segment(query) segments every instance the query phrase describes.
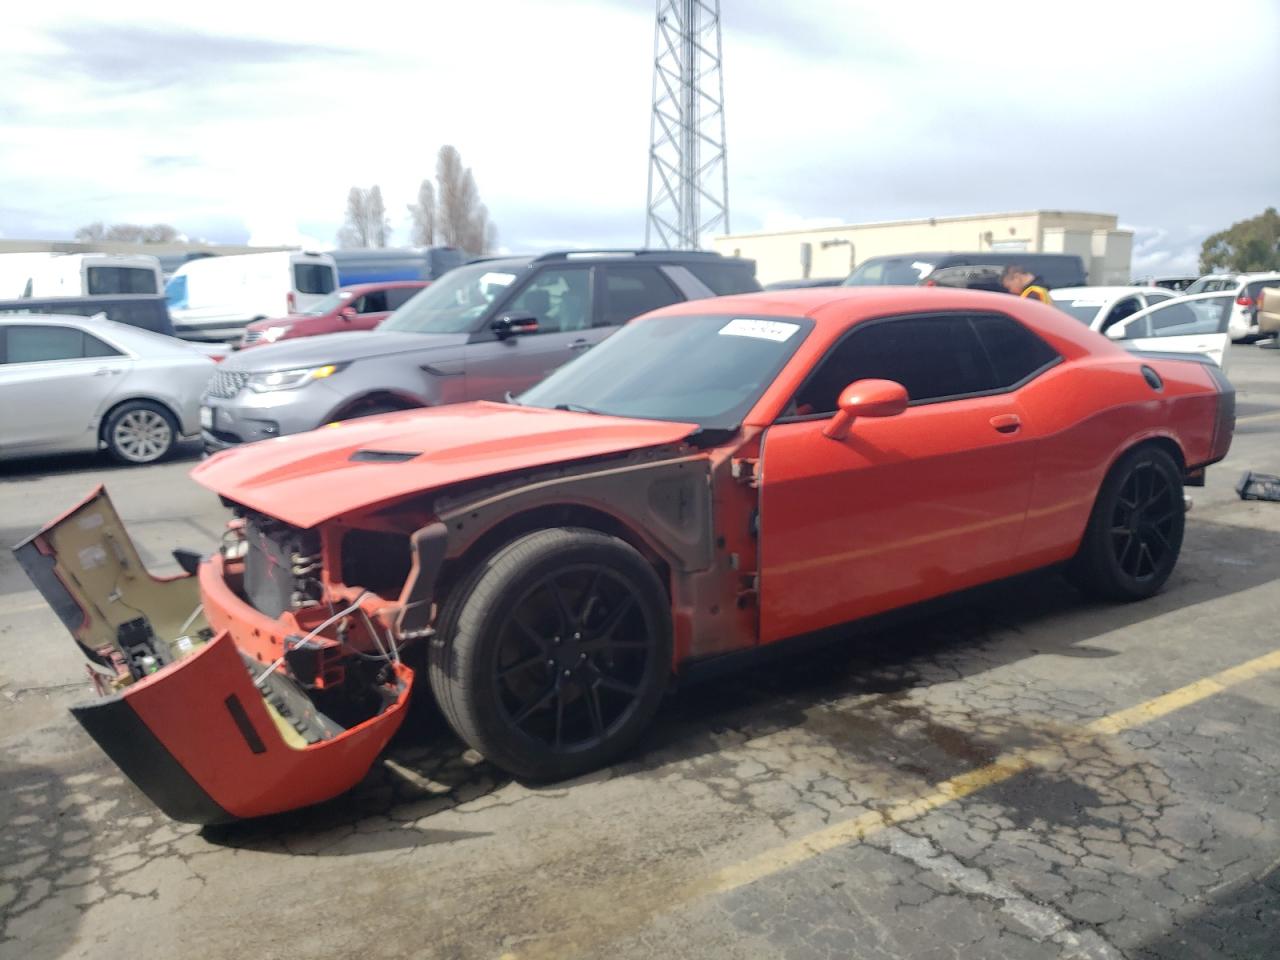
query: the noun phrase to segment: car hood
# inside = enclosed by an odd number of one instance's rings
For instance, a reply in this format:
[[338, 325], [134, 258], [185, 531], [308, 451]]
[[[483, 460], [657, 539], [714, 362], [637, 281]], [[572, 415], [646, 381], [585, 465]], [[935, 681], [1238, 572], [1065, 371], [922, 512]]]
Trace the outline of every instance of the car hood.
[[265, 372], [369, 359], [382, 356], [460, 345], [467, 342], [468, 334], [434, 334], [355, 332], [339, 332], [257, 346], [252, 350], [236, 353], [224, 362], [224, 369], [249, 372]]
[[362, 510], [415, 494], [491, 476], [678, 442], [698, 430], [695, 424], [612, 417], [478, 401], [424, 410], [404, 411], [337, 423], [310, 432], [268, 440], [216, 454], [192, 470], [192, 478], [225, 498], [303, 529], [351, 511]]

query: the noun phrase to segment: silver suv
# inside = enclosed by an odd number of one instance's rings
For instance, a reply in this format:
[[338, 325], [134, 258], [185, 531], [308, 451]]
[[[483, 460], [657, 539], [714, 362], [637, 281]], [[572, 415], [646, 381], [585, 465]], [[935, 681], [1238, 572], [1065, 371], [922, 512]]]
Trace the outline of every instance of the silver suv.
[[674, 302], [759, 290], [752, 261], [705, 252], [645, 251], [561, 252], [535, 257], [503, 257], [474, 262], [452, 270], [406, 303], [373, 331], [328, 334], [262, 346], [230, 356], [221, 364], [202, 399], [201, 424], [205, 450], [220, 450], [242, 443], [306, 431], [329, 422], [396, 410], [484, 399], [498, 400], [523, 390], [614, 332], [630, 318]]

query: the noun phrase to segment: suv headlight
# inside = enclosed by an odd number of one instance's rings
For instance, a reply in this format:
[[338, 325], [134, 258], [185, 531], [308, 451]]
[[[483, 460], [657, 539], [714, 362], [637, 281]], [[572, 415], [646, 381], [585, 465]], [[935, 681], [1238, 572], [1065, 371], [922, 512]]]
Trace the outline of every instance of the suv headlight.
[[299, 388], [315, 380], [324, 379], [340, 371], [346, 364], [329, 364], [321, 366], [256, 374], [251, 375], [247, 384], [250, 389], [256, 392], [269, 392]]
[[261, 340], [268, 342], [274, 342], [282, 338], [291, 329], [287, 326], [272, 326], [263, 330], [261, 334]]

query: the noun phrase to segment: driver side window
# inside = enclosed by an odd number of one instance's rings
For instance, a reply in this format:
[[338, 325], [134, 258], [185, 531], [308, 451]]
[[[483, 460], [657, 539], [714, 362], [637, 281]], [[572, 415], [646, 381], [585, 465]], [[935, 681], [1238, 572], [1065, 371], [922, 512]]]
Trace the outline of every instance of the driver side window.
[[1100, 328], [1100, 332], [1104, 332], [1112, 326], [1128, 318], [1141, 309], [1141, 304], [1137, 297], [1127, 297], [1113, 306]]
[[591, 326], [591, 267], [564, 267], [543, 270], [503, 308], [503, 313], [527, 313], [537, 317], [539, 324], [539, 333], [585, 330]]
[[853, 381], [870, 378], [891, 380], [903, 384], [913, 404], [982, 392], [994, 388], [992, 370], [967, 316], [907, 317], [870, 322], [854, 330], [830, 352], [794, 397], [786, 415], [827, 415], [835, 413], [840, 392]]

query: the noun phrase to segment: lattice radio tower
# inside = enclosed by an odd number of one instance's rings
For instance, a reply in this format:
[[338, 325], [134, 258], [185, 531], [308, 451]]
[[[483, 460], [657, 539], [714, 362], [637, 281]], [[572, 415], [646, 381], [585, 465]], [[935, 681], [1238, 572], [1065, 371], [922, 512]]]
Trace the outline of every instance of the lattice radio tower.
[[720, 0], [657, 0], [657, 5], [645, 245], [679, 249], [698, 249], [701, 237], [713, 231], [728, 232], [729, 222], [720, 11]]

